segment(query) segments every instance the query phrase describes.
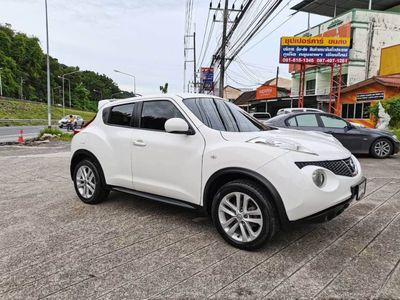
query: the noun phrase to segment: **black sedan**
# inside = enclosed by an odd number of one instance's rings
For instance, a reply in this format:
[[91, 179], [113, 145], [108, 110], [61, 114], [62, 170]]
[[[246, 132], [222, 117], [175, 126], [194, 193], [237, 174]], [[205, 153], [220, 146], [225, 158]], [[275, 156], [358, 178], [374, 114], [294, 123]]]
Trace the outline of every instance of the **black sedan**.
[[369, 154], [377, 158], [386, 158], [398, 152], [400, 147], [400, 142], [393, 133], [381, 130], [358, 127], [335, 115], [321, 112], [322, 113], [303, 112], [305, 113], [292, 113], [278, 116], [271, 119], [266, 122], [267, 126], [278, 127], [284, 127], [293, 129], [324, 132], [324, 133], [331, 134], [335, 137], [348, 149], [353, 153], [358, 154]]

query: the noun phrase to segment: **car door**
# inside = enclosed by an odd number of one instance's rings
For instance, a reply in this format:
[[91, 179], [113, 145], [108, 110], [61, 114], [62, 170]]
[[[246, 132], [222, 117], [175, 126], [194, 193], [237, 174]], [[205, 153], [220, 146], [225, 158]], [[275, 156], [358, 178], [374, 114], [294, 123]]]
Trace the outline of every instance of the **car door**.
[[[132, 134], [134, 130], [133, 126], [133, 114], [136, 103], [126, 103], [124, 104], [111, 106], [103, 110], [103, 119], [105, 126], [103, 127], [105, 140], [109, 146], [110, 156], [112, 160], [105, 162], [107, 169], [109, 180], [108, 184], [121, 187], [132, 188], [132, 173], [130, 161], [131, 155], [131, 144]], [[101, 147], [101, 145], [96, 145], [96, 147]]]
[[286, 121], [286, 125], [294, 129], [296, 129], [308, 131], [321, 131], [316, 114], [310, 113], [312, 114], [297, 114], [292, 117], [288, 118]]
[[333, 115], [321, 114], [320, 117], [322, 125], [323, 124], [325, 133], [331, 134], [335, 137], [349, 150], [354, 153], [362, 152], [365, 143], [364, 136], [358, 129], [353, 127], [347, 122], [341, 118]]
[[136, 190], [148, 193], [172, 198], [198, 204], [200, 204], [202, 159], [205, 143], [203, 136], [197, 131], [192, 135], [172, 133], [165, 132], [164, 125], [168, 119], [177, 117], [185, 120], [194, 129], [195, 129], [183, 112], [176, 104], [173, 100], [165, 99], [157, 100], [148, 100], [141, 102], [139, 112], [139, 123], [133, 134], [132, 143], [132, 171], [133, 185]]

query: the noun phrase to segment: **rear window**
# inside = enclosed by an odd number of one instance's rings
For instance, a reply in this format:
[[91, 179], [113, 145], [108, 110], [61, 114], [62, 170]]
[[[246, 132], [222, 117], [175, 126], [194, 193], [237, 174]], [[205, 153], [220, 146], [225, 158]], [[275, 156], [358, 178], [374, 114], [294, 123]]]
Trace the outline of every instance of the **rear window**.
[[130, 126], [134, 107], [134, 103], [130, 103], [128, 104], [120, 105], [111, 107], [111, 109], [109, 113], [108, 121], [107, 123], [111, 125], [128, 126]]

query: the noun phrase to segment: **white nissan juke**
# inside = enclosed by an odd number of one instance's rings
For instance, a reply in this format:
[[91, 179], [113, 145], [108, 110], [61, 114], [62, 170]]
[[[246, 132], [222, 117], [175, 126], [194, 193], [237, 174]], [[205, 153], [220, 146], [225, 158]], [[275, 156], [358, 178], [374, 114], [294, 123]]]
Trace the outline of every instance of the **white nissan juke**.
[[286, 228], [293, 224], [308, 221], [320, 222], [330, 220], [344, 211], [353, 199], [359, 200], [365, 193], [366, 185], [358, 160], [333, 137], [325, 134], [267, 127], [233, 104], [211, 95], [190, 94], [186, 95], [163, 95], [116, 100], [104, 100], [99, 102], [99, 110], [94, 120], [73, 138], [72, 147], [71, 174], [77, 194], [83, 202], [91, 204], [98, 203], [106, 199], [110, 191], [114, 190], [168, 203], [202, 210], [210, 215], [218, 231], [227, 242], [241, 249], [255, 249], [269, 241], [280, 228]]

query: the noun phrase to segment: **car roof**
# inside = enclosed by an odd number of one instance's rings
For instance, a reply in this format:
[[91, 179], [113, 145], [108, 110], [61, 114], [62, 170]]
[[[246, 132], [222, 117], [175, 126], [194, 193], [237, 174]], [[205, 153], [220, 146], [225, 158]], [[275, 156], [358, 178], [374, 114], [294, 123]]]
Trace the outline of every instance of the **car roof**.
[[99, 101], [99, 109], [101, 109], [110, 106], [123, 104], [127, 103], [131, 103], [139, 101], [149, 100], [154, 99], [166, 99], [166, 98], [178, 100], [182, 100], [192, 98], [215, 98], [223, 100], [226, 100], [213, 95], [204, 94], [188, 93], [179, 93], [175, 94], [171, 93], [162, 94], [158, 93], [160, 94], [145, 95], [147, 96], [132, 97], [123, 99], [106, 99]]

